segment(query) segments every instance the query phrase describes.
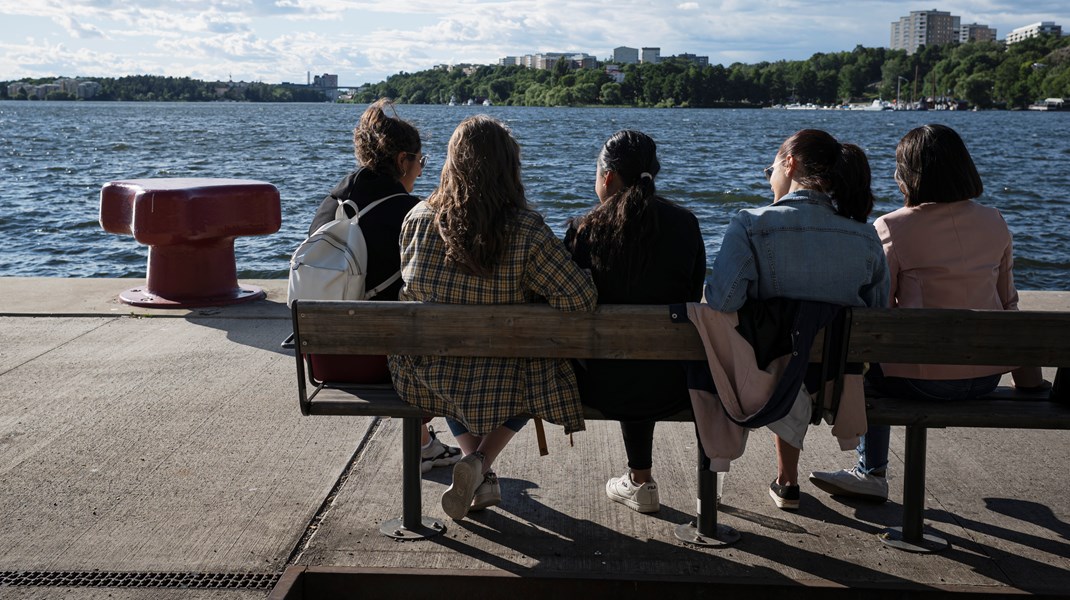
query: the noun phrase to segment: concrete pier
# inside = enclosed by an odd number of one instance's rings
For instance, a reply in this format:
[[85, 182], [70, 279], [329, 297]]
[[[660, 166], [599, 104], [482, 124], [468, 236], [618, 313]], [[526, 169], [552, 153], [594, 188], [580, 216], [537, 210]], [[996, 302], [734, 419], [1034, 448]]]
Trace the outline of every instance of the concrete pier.
[[[965, 429], [933, 430], [929, 436], [926, 522], [953, 545], [935, 556], [907, 554], [880, 545], [875, 533], [901, 521], [903, 431], [893, 428], [889, 503], [874, 505], [832, 498], [803, 481], [801, 509], [795, 514], [776, 510], [766, 492], [776, 471], [770, 434], [758, 430], [727, 478], [721, 520], [743, 534], [738, 544], [718, 550], [684, 547], [673, 538], [673, 526], [693, 517], [695, 509], [695, 442], [691, 424], [660, 424], [656, 432], [654, 472], [660, 486], [662, 510], [643, 516], [605, 498], [604, 481], [625, 471], [625, 455], [616, 423], [594, 422], [571, 439], [549, 425], [550, 456], [539, 457], [532, 427], [521, 432], [495, 465], [503, 488], [503, 504], [457, 524], [447, 519], [437, 500], [451, 479], [448, 469], [435, 469], [423, 478], [424, 514], [447, 520], [448, 532], [431, 540], [399, 543], [378, 534], [379, 521], [399, 516], [401, 508], [401, 422], [357, 417], [300, 417], [297, 405], [294, 357], [279, 345], [291, 330], [283, 280], [249, 280], [268, 293], [267, 300], [223, 308], [164, 310], [123, 305], [116, 296], [141, 280], [0, 278], [0, 598], [103, 598], [264, 599], [287, 567], [351, 567], [364, 574], [353, 597], [420, 597], [433, 587], [435, 596], [524, 597], [536, 587], [599, 596], [618, 582], [659, 597], [706, 595], [900, 596], [954, 593], [1070, 597], [1070, 510], [1064, 465], [1070, 458], [1069, 432]], [[800, 473], [851, 466], [854, 452], [840, 452], [826, 426], [810, 430]], [[1023, 309], [1070, 310], [1070, 292], [1022, 292]], [[452, 441], [441, 420], [434, 421], [444, 441]], [[140, 577], [153, 585], [127, 588]]]

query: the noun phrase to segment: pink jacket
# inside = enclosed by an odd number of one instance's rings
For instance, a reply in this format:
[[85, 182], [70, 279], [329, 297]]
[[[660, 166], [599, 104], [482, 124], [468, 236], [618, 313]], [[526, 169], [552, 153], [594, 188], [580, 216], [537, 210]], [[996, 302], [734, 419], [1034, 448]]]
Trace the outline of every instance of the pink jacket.
[[[738, 420], [745, 420], [765, 406], [791, 356], [787, 355], [774, 360], [764, 371], [758, 368], [753, 346], [734, 328], [739, 324], [737, 314], [715, 311], [707, 304], [689, 303], [687, 307], [689, 320], [695, 325], [706, 349], [707, 361], [719, 395], [715, 396], [705, 391], [690, 389], [696, 426], [703, 449], [711, 462], [711, 471], [728, 472], [730, 461], [743, 455], [748, 429], [737, 424], [727, 417], [726, 412]], [[841, 450], [854, 449], [867, 428], [864, 395], [861, 376], [846, 376], [843, 395], [831, 434], [839, 439]], [[830, 384], [826, 397], [832, 397]]]
[[[1018, 296], [1013, 280], [1013, 263], [1011, 234], [999, 210], [969, 200], [949, 203], [931, 203], [901, 208], [876, 220], [874, 226], [882, 241], [890, 272], [890, 306], [894, 308], [953, 308], [1017, 310]], [[974, 378], [1011, 371], [1015, 366], [975, 366], [882, 364], [884, 375], [931, 380]]]

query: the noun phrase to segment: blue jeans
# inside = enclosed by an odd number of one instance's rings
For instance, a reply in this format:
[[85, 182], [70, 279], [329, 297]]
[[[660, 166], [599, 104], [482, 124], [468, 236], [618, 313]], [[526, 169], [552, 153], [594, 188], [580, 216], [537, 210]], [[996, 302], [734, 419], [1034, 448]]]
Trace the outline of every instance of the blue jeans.
[[[530, 418], [524, 417], [511, 417], [505, 421], [503, 425], [507, 428], [515, 432], [519, 432], [528, 422]], [[446, 418], [447, 424], [455, 438], [463, 434], [469, 433], [468, 428], [457, 420], [450, 418]]]
[[[951, 401], [972, 399], [988, 394], [996, 388], [1001, 378], [999, 374], [970, 379], [948, 380], [926, 380], [884, 376], [879, 364], [872, 364], [866, 375], [866, 382], [886, 396], [926, 401]], [[857, 450], [859, 458], [858, 469], [864, 473], [883, 473], [887, 468], [890, 439], [890, 427], [882, 425], [869, 426], [867, 433], [861, 437]]]

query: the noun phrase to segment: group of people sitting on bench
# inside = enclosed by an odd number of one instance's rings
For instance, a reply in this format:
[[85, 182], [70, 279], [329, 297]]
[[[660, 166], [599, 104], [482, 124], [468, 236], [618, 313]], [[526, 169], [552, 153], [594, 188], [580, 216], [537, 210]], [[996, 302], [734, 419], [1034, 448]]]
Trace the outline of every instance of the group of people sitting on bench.
[[[654, 139], [636, 130], [617, 131], [602, 146], [596, 163], [593, 208], [569, 222], [564, 240], [558, 239], [528, 202], [521, 177], [521, 148], [503, 122], [482, 114], [464, 119], [452, 134], [437, 188], [423, 201], [410, 194], [426, 163], [418, 131], [385, 99], [368, 106], [353, 134], [358, 166], [324, 200], [309, 233], [333, 217], [339, 200], [353, 200], [360, 209], [385, 196], [395, 196], [360, 220], [369, 250], [368, 288], [378, 285], [400, 269], [402, 278], [375, 299], [470, 304], [548, 303], [561, 311], [593, 311], [597, 304], [664, 304], [704, 302], [717, 311], [735, 312], [749, 299], [791, 298], [858, 307], [1016, 309], [1011, 233], [998, 210], [976, 203], [984, 187], [961, 136], [945, 125], [925, 125], [909, 131], [897, 144], [895, 178], [906, 206], [868, 223], [874, 204], [869, 163], [863, 149], [817, 129], [803, 129], [785, 139], [764, 171], [774, 199], [768, 206], [743, 209], [731, 219], [710, 272], [698, 220], [690, 210], [656, 193], [660, 167]], [[607, 418], [619, 420], [629, 469], [605, 483], [608, 498], [645, 514], [660, 509], [658, 489], [652, 474], [655, 422], [691, 407], [686, 364], [670, 361], [586, 360], [416, 356], [380, 357], [312, 357], [334, 362], [315, 366], [319, 380], [368, 383], [391, 381], [401, 398], [431, 414], [444, 414], [460, 449], [441, 443], [431, 431], [424, 431], [424, 468], [453, 465], [453, 480], [440, 499], [445, 513], [455, 520], [502, 502], [494, 461], [531, 415], [562, 426], [567, 434], [584, 429], [582, 403], [599, 409]], [[866, 382], [884, 395], [940, 401], [976, 398], [994, 390], [1002, 374], [1012, 370], [1016, 387], [1046, 387], [1039, 368], [869, 365]], [[846, 470], [810, 473], [810, 482], [831, 494], [886, 501], [889, 428], [872, 426], [858, 444], [858, 465]], [[774, 435], [778, 469], [768, 492], [779, 509], [798, 510], [800, 440]]]

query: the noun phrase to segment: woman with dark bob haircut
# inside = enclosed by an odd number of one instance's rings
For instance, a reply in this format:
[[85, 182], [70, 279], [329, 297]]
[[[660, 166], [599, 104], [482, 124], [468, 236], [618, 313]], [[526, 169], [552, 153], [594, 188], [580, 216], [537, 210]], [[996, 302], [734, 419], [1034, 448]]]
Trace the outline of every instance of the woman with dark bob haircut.
[[[874, 204], [869, 163], [865, 153], [857, 145], [841, 143], [825, 131], [808, 129], [795, 133], [782, 143], [771, 166], [763, 170], [773, 193], [773, 204], [764, 207], [742, 210], [730, 221], [706, 288], [705, 299], [716, 311], [729, 312], [739, 311], [747, 298], [766, 300], [778, 297], [853, 306], [883, 306], [887, 304], [888, 272], [880, 241], [872, 226], [866, 222]], [[793, 430], [789, 439], [774, 435], [779, 473], [770, 485], [769, 494], [779, 509], [794, 510], [799, 508], [798, 464], [802, 438]], [[776, 422], [769, 427], [778, 431]]]
[[[654, 140], [639, 131], [618, 131], [603, 146], [597, 160], [594, 190], [599, 202], [584, 217], [571, 222], [565, 241], [579, 267], [590, 268], [601, 302], [620, 304], [670, 304], [700, 301], [706, 269], [704, 244], [696, 217], [688, 210], [658, 195], [655, 184], [660, 168]], [[658, 488], [651, 474], [655, 420], [691, 407], [684, 363], [669, 361], [589, 360], [577, 372], [582, 402], [599, 409], [606, 417], [619, 419], [628, 461], [628, 473], [609, 479], [605, 487], [608, 498], [644, 514], [660, 509]]]
[[[876, 220], [875, 225], [887, 257], [890, 273], [890, 307], [895, 308], [960, 308], [1017, 311], [1018, 295], [1013, 282], [1013, 258], [1011, 233], [998, 210], [973, 201], [984, 189], [972, 158], [959, 135], [947, 126], [935, 124], [914, 128], [901, 139], [896, 150], [896, 180], [905, 200], [905, 206]], [[894, 397], [942, 401], [971, 399], [990, 393], [997, 385], [1002, 375], [1014, 367], [884, 364], [871, 366], [866, 379], [882, 393]], [[810, 481], [828, 493], [884, 502], [889, 494], [886, 477], [890, 432], [889, 426], [870, 426], [858, 448], [858, 464], [850, 470], [811, 473]], [[1037, 367], [1024, 367], [1013, 370], [1015, 386], [1042, 389], [1048, 386]]]

